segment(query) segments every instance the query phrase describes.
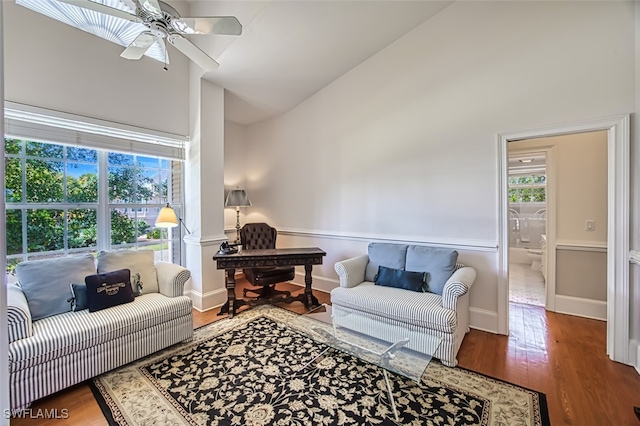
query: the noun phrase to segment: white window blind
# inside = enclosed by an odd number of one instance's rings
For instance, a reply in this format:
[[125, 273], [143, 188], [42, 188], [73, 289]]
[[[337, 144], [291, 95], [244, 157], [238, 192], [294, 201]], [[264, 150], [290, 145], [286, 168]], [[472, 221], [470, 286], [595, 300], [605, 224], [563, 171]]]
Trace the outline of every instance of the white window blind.
[[156, 156], [174, 160], [183, 160], [188, 137], [117, 123], [50, 110], [17, 103], [5, 101], [4, 135], [15, 138], [43, 141], [130, 153]]

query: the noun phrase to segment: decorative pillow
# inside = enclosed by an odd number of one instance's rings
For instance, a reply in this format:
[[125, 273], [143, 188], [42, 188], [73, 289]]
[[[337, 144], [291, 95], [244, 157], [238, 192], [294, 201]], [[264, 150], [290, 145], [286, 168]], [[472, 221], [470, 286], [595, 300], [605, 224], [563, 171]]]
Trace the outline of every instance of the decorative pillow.
[[373, 282], [378, 271], [379, 266], [383, 266], [395, 269], [405, 269], [405, 264], [407, 252], [407, 245], [387, 243], [370, 243], [368, 247], [369, 264], [366, 266], [365, 275], [365, 281]]
[[144, 293], [158, 293], [159, 289], [154, 260], [154, 252], [151, 250], [121, 250], [119, 251], [103, 251], [99, 253], [97, 266], [97, 270], [99, 274], [110, 272], [123, 269], [129, 269], [131, 272], [130, 282], [135, 282], [134, 276], [139, 273], [138, 285], [134, 288], [134, 292], [141, 294], [141, 287], [144, 283]]
[[143, 294], [143, 283], [141, 279], [139, 271], [138, 273], [131, 273], [131, 283], [133, 291], [133, 293], [135, 297], [139, 296]]
[[427, 272], [427, 291], [436, 294], [442, 295], [446, 282], [455, 270], [458, 253], [456, 250], [423, 246], [410, 246], [407, 251], [406, 264], [406, 271]]
[[71, 293], [72, 297], [67, 300], [70, 303], [72, 311], [80, 311], [88, 308], [87, 289], [86, 284], [80, 284], [70, 283]]
[[375, 277], [375, 285], [399, 288], [419, 292], [426, 292], [426, 273], [414, 272], [380, 266], [378, 274]]
[[64, 257], [42, 260], [36, 260], [23, 262], [17, 265], [15, 272], [28, 304], [34, 321], [40, 319], [70, 311], [70, 305], [67, 301], [69, 293], [69, 283], [76, 282], [82, 283], [86, 276], [96, 273], [95, 259], [92, 254], [88, 253], [80, 256]]
[[94, 312], [121, 304], [132, 302], [135, 298], [130, 281], [130, 270], [126, 269], [106, 273], [87, 276], [85, 280], [87, 291], [88, 308], [90, 312]]

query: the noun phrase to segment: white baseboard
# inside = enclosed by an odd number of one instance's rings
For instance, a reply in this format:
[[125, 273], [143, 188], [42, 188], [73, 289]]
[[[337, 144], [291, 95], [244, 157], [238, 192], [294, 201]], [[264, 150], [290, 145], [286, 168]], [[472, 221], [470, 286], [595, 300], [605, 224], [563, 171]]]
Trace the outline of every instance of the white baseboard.
[[190, 297], [193, 303], [193, 307], [200, 312], [203, 312], [220, 307], [227, 301], [227, 292], [226, 288], [224, 288], [202, 294], [194, 290], [189, 290], [184, 294], [189, 297]]
[[607, 302], [597, 300], [561, 295], [555, 295], [555, 312], [599, 320], [606, 321], [607, 319]]
[[[316, 276], [312, 274], [312, 289], [328, 293], [334, 288], [339, 287], [339, 282], [338, 280], [320, 276]], [[296, 271], [296, 274], [292, 282], [295, 284], [302, 286], [305, 286], [305, 273]]]
[[498, 333], [498, 323], [497, 312], [476, 308], [470, 307], [470, 328], [471, 328], [496, 334]]
[[628, 359], [630, 365], [634, 367], [638, 374], [640, 374], [640, 341], [635, 339], [631, 339], [629, 345], [629, 355]]

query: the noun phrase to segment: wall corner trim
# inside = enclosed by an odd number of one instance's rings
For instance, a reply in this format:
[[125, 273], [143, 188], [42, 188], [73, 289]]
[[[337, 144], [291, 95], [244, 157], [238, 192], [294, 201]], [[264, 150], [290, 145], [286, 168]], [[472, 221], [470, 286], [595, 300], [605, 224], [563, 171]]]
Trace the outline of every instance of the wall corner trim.
[[203, 312], [220, 307], [227, 301], [227, 292], [226, 288], [225, 288], [205, 293], [201, 293], [195, 290], [188, 290], [183, 294], [192, 299], [193, 304], [193, 308], [200, 312]]

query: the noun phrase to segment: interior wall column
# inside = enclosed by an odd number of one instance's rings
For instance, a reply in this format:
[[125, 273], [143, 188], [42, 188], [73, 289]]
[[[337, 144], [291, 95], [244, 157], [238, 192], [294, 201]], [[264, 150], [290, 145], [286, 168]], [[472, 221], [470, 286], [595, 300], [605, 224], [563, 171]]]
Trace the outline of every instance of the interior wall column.
[[195, 308], [202, 311], [222, 305], [227, 298], [223, 271], [218, 271], [212, 258], [222, 242], [227, 240], [224, 229], [224, 89], [202, 78], [202, 70], [192, 62], [190, 66], [190, 132], [191, 138], [186, 151], [185, 174], [185, 222], [192, 234], [185, 236], [186, 264], [192, 275], [187, 293], [193, 301]]

